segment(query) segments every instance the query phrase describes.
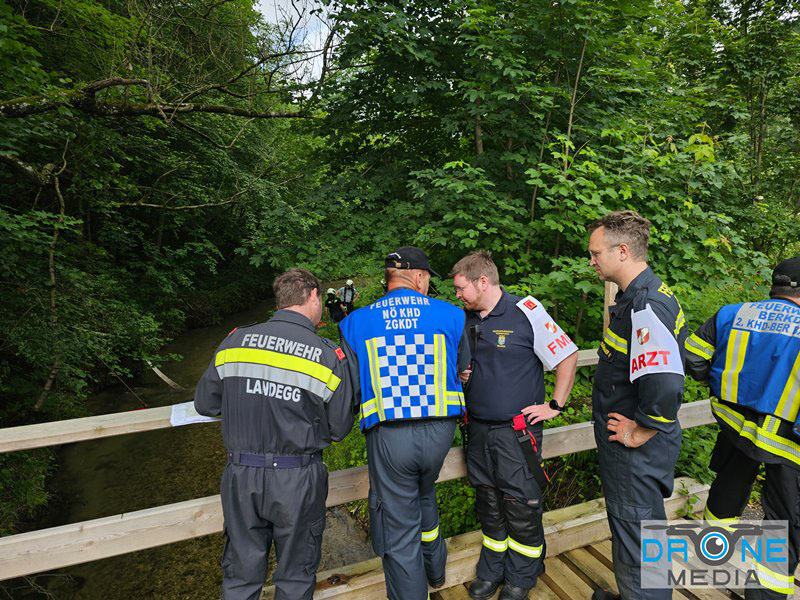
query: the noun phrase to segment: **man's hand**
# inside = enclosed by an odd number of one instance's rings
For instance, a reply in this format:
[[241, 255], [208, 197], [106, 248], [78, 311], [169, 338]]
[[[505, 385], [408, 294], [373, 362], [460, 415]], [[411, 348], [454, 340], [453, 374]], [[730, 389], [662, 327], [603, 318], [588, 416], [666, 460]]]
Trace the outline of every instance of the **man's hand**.
[[618, 442], [630, 448], [636, 448], [641, 446], [651, 439], [658, 431], [642, 427], [636, 424], [636, 422], [618, 413], [609, 413], [608, 418], [607, 429], [613, 434], [609, 436], [608, 441], [613, 442]]
[[472, 373], [472, 368], [468, 368], [463, 371], [459, 373], [459, 377], [462, 383], [466, 383], [469, 379]]
[[530, 424], [535, 424], [552, 418], [561, 414], [561, 412], [550, 408], [547, 404], [537, 404], [525, 407], [521, 410]]

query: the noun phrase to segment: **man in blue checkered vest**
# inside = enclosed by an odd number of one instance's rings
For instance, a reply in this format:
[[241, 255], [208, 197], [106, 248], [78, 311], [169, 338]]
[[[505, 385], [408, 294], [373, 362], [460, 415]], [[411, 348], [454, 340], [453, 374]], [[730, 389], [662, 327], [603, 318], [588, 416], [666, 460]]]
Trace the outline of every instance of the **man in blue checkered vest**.
[[468, 366], [470, 359], [463, 311], [449, 303], [427, 297], [432, 270], [425, 253], [417, 247], [403, 246], [385, 258], [386, 295], [372, 304], [356, 310], [340, 323], [342, 346], [358, 372], [353, 378], [358, 384], [355, 397], [360, 400], [360, 427], [366, 437], [370, 489], [368, 498], [372, 543], [375, 553], [382, 558], [388, 598], [392, 600], [425, 600], [428, 596], [428, 584], [435, 588], [445, 584], [446, 546], [439, 533], [439, 521], [435, 491], [435, 482], [452, 443], [457, 420], [464, 413], [464, 398], [458, 374]]

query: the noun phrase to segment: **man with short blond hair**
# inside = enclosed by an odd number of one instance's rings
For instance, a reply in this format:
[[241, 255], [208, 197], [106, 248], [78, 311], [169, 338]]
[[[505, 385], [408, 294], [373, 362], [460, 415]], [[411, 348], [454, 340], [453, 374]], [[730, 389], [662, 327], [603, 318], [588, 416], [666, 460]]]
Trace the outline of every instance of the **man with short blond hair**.
[[[677, 417], [684, 386], [683, 345], [687, 332], [683, 311], [673, 293], [650, 269], [647, 262], [650, 222], [634, 211], [627, 210], [609, 214], [588, 226], [590, 263], [602, 280], [616, 283], [621, 288], [609, 310], [610, 321], [599, 349], [592, 394], [593, 417], [600, 472], [611, 532], [615, 578], [623, 600], [651, 600], [672, 598], [670, 589], [642, 589], [640, 573], [641, 542], [640, 521], [666, 519], [663, 499], [672, 493], [675, 464], [681, 445], [681, 429]], [[598, 600], [615, 598], [608, 591], [597, 590], [592, 598]]]
[[[467, 476], [476, 493], [476, 508], [483, 534], [483, 545], [477, 567], [477, 579], [471, 583], [467, 593], [475, 600], [488, 600], [503, 583], [500, 600], [520, 600], [526, 598], [544, 569], [546, 550], [542, 523], [543, 493], [547, 480], [540, 463], [543, 422], [561, 413], [573, 385], [577, 361], [577, 348], [536, 299], [511, 295], [501, 287], [497, 268], [487, 251], [475, 251], [460, 259], [451, 270], [456, 296], [464, 303], [471, 340], [472, 368], [463, 374], [462, 380], [468, 380], [466, 399], [468, 415]], [[544, 369], [555, 370], [555, 387], [550, 403], [545, 402]]]
[[222, 598], [226, 600], [258, 600], [265, 582], [270, 548], [274, 541], [278, 565], [273, 575], [277, 600], [310, 600], [313, 594], [325, 521], [328, 474], [322, 459], [322, 449], [345, 437], [353, 425], [352, 402], [354, 392], [345, 355], [339, 347], [314, 333], [322, 314], [319, 279], [306, 270], [292, 269], [276, 277], [273, 286], [278, 309], [270, 321], [235, 328], [220, 345], [196, 388], [194, 404], [198, 414], [222, 417], [223, 440], [229, 456], [220, 484], [226, 542], [222, 560]]

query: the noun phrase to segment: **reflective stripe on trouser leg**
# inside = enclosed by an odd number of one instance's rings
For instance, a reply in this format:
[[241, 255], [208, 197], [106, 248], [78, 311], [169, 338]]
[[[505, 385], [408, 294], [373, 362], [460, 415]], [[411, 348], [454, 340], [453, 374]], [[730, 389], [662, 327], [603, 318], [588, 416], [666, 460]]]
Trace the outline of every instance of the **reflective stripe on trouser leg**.
[[782, 464], [765, 464], [766, 476], [762, 490], [762, 502], [764, 510], [765, 520], [788, 521], [788, 563], [785, 573], [777, 572], [778, 565], [763, 566], [758, 564], [757, 573], [764, 588], [756, 590], [746, 590], [746, 599], [773, 600], [791, 597], [792, 577], [798, 567], [798, 553], [800, 546], [800, 471]]
[[545, 542], [543, 533], [541, 499], [537, 498], [529, 501], [505, 496], [503, 500], [503, 506], [508, 532], [508, 551], [505, 558], [505, 579], [512, 585], [528, 589], [535, 585], [538, 577], [544, 569], [543, 564], [545, 556]]
[[[388, 600], [425, 600], [429, 595], [424, 547], [437, 546], [437, 541], [426, 543], [421, 542], [422, 531], [432, 531], [439, 519], [427, 517], [426, 505], [435, 506], [433, 487], [451, 443], [456, 426], [455, 421], [429, 420], [404, 422], [391, 427], [370, 428], [366, 433], [369, 478], [372, 493], [380, 500], [381, 523], [383, 528], [383, 564]], [[437, 539], [442, 551], [436, 559], [442, 566], [436, 565], [443, 573], [446, 560], [446, 548], [440, 535]]]
[[507, 535], [501, 504], [501, 496], [497, 489], [487, 486], [477, 486], [476, 490], [476, 511], [481, 525], [483, 536], [483, 541], [476, 571], [478, 578], [488, 581], [500, 583], [504, 580], [504, 570], [505, 554], [508, 546]]
[[421, 536], [424, 567], [428, 580], [435, 581], [444, 576], [447, 559], [447, 551], [445, 543], [439, 531], [439, 517], [436, 498], [435, 478], [432, 474], [420, 482], [420, 494], [419, 498], [421, 514], [421, 523], [422, 531]]

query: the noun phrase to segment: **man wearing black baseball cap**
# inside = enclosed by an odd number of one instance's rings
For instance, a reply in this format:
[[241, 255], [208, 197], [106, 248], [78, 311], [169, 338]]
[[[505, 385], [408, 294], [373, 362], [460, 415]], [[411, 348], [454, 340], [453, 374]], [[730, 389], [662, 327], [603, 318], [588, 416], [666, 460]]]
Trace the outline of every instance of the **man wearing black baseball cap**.
[[727, 527], [735, 524], [748, 502], [753, 485], [763, 462], [766, 476], [762, 490], [762, 502], [766, 520], [788, 521], [788, 563], [755, 564], [761, 589], [746, 589], [746, 598], [785, 598], [793, 594], [793, 575], [797, 566], [800, 546], [800, 449], [800, 256], [780, 262], [773, 271], [770, 299], [723, 307], [686, 340], [687, 373], [710, 386], [712, 394], [711, 407], [720, 427], [710, 466], [717, 475], [710, 489], [704, 517], [712, 525]]
[[387, 595], [390, 600], [425, 600], [428, 596], [428, 584], [435, 588], [445, 584], [446, 546], [440, 534], [435, 491], [435, 482], [452, 443], [457, 419], [464, 413], [464, 398], [458, 374], [468, 366], [470, 358], [463, 311], [449, 303], [428, 297], [432, 269], [425, 252], [413, 246], [403, 246], [388, 254], [384, 260], [387, 295], [347, 316], [340, 324], [342, 347], [359, 372], [352, 375], [361, 385], [357, 394], [360, 416], [360, 427], [366, 437], [370, 489], [368, 500], [373, 550], [383, 561]]

